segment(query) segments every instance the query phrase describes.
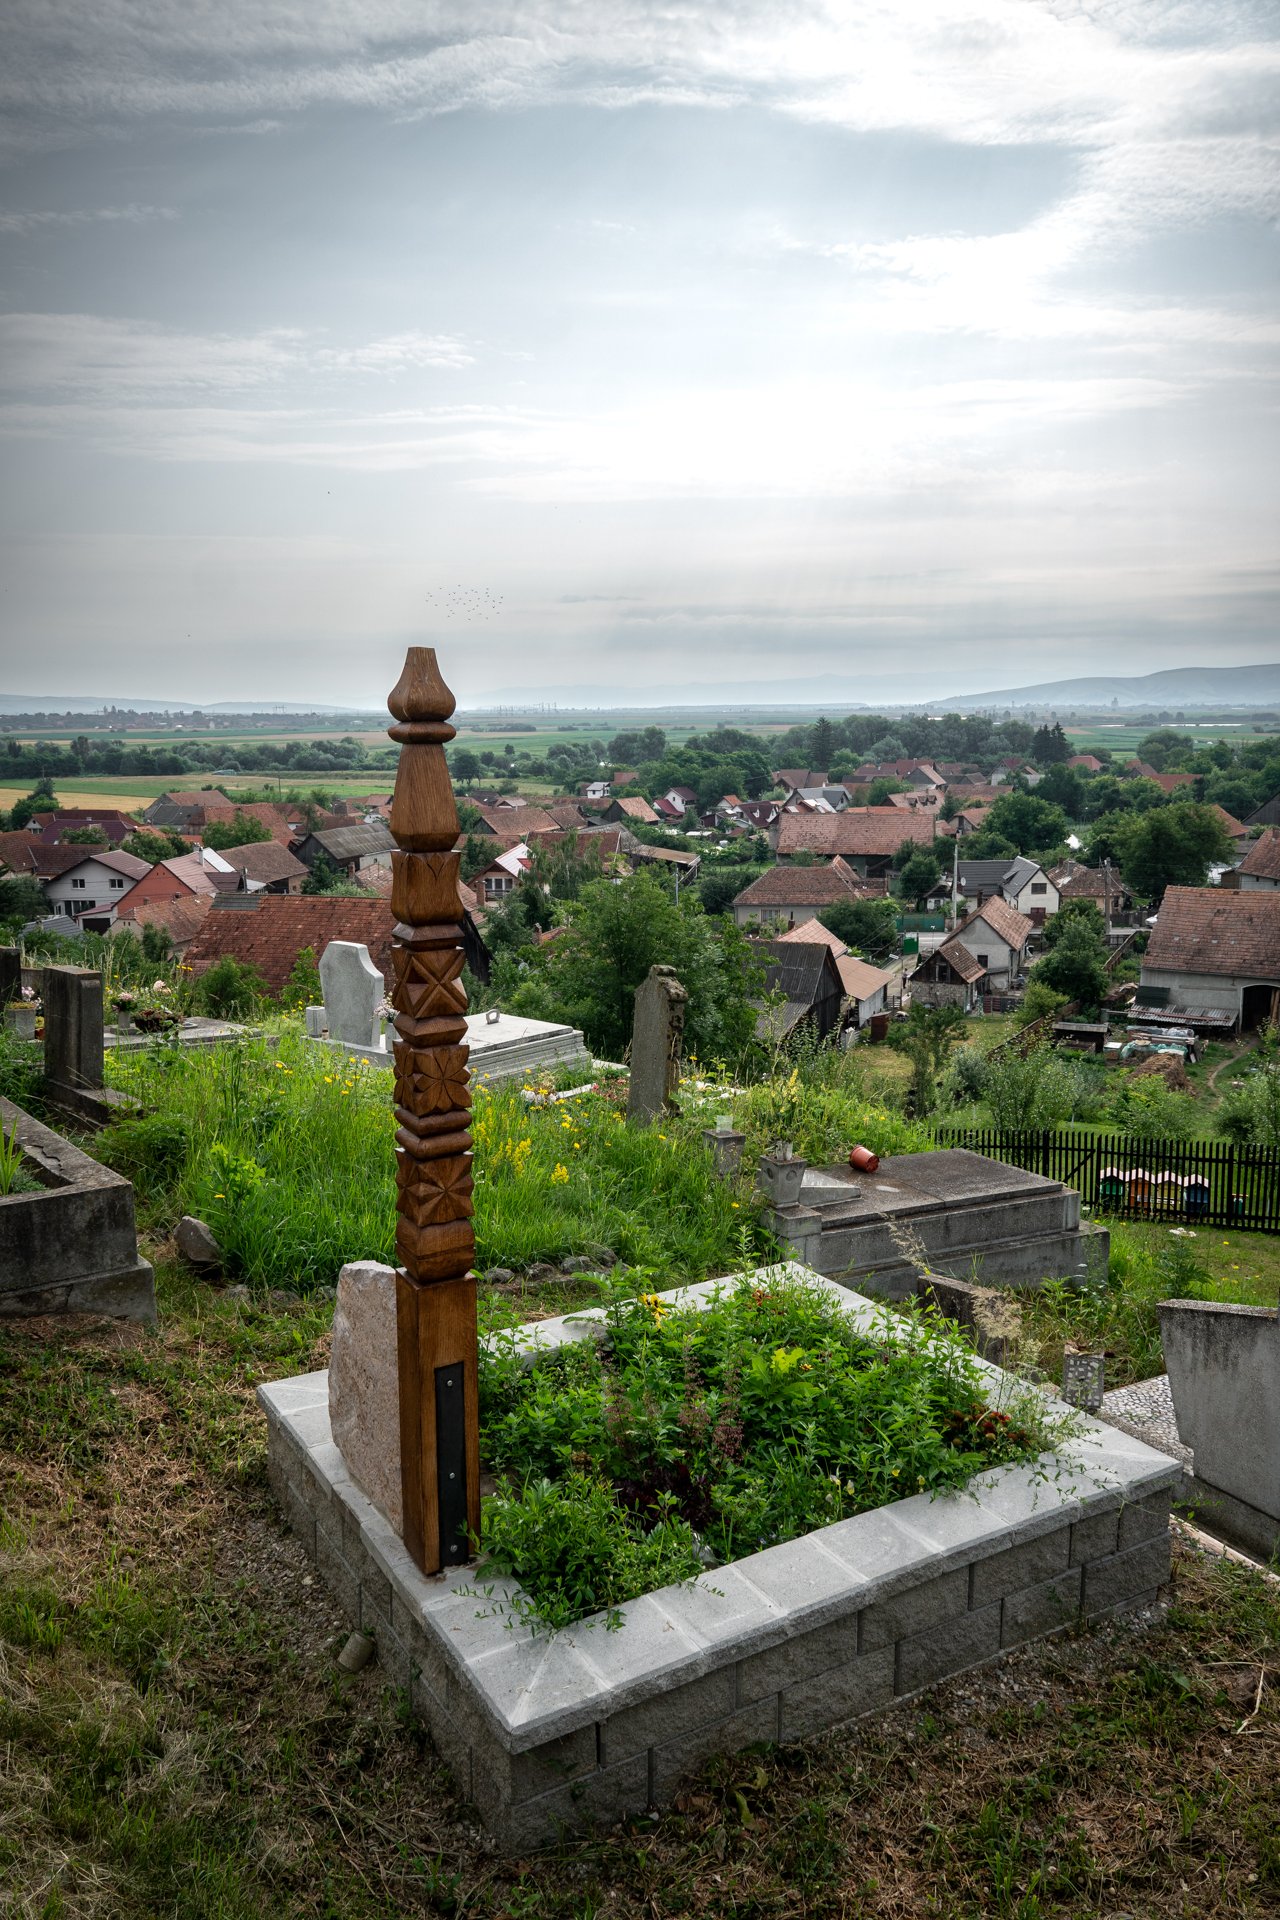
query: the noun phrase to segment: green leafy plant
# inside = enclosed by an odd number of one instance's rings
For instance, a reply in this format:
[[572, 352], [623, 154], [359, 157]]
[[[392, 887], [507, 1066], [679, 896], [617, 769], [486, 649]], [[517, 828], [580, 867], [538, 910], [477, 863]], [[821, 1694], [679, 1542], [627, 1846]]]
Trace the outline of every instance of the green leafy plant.
[[1041, 1400], [1024, 1389], [997, 1407], [968, 1347], [930, 1315], [886, 1311], [870, 1329], [854, 1325], [825, 1295], [780, 1273], [746, 1277], [700, 1308], [675, 1308], [654, 1293], [611, 1300], [603, 1342], [574, 1345], [525, 1368], [515, 1342], [496, 1341], [481, 1357], [481, 1423], [485, 1457], [502, 1478], [499, 1496], [485, 1504], [482, 1538], [489, 1566], [521, 1581], [520, 1608], [546, 1626], [561, 1626], [589, 1611], [612, 1609], [663, 1580], [680, 1579], [903, 1496], [963, 1484], [979, 1469], [1034, 1456], [1051, 1437]]

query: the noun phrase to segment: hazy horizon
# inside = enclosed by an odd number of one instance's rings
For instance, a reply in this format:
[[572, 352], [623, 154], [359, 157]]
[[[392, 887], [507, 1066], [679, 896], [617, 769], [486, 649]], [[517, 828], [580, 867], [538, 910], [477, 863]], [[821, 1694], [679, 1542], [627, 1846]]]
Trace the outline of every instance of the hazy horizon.
[[1079, 675], [1276, 659], [1275, 263], [1276, 14], [1258, 0], [1136, 0], [1100, 19], [1060, 0], [935, 0], [914, 9], [727, 1], [662, 8], [367, 0], [350, 10], [147, 0], [92, 12], [19, 0], [9, 11], [0, 164], [0, 338], [3, 342], [5, 688], [24, 693], [381, 706], [407, 643], [435, 644], [460, 700], [472, 706], [616, 686], [619, 705], [679, 701], [688, 689], [823, 683], [938, 700]]

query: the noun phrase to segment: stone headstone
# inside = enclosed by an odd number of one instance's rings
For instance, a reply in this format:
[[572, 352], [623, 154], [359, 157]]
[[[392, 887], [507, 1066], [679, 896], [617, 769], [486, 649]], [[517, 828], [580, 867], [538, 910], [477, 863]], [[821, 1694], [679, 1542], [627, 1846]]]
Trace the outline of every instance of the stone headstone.
[[678, 1089], [687, 993], [671, 967], [654, 965], [636, 993], [630, 1064], [628, 1117], [645, 1123], [662, 1114], [675, 1111], [675, 1096]]
[[0, 946], [0, 1010], [20, 997], [21, 987], [21, 957], [19, 948], [11, 946]]
[[44, 1051], [45, 1075], [55, 1101], [69, 1098], [73, 1106], [76, 1096], [97, 1093], [104, 1085], [104, 1027], [101, 972], [68, 966], [50, 966], [43, 969], [41, 987], [44, 1012]]
[[352, 1479], [402, 1537], [403, 1532], [395, 1269], [373, 1262], [353, 1262], [341, 1269], [334, 1312], [328, 1385], [331, 1432]]
[[384, 979], [371, 960], [368, 949], [362, 942], [330, 941], [320, 958], [319, 967], [330, 1039], [363, 1047], [376, 1047], [380, 1037], [379, 1008], [385, 996]]

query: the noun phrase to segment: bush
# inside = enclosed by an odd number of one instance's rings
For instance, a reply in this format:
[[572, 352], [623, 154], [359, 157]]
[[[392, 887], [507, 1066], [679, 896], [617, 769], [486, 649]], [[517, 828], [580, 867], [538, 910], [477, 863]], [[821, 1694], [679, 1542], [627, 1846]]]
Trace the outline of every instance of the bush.
[[259, 969], [230, 955], [222, 955], [196, 982], [195, 999], [205, 1013], [214, 1018], [231, 1019], [251, 1013], [254, 1007], [267, 993], [266, 982]]
[[1107, 1119], [1120, 1131], [1136, 1138], [1151, 1140], [1186, 1140], [1196, 1133], [1196, 1108], [1190, 1095], [1172, 1090], [1156, 1075], [1124, 1079], [1108, 1096], [1104, 1109]]
[[134, 1183], [140, 1196], [147, 1201], [169, 1194], [178, 1187], [191, 1159], [197, 1133], [191, 1121], [181, 1116], [155, 1114], [120, 1119], [96, 1136], [94, 1154]]
[[1048, 1046], [1041, 1045], [1020, 1056], [1012, 1047], [988, 1057], [984, 1095], [994, 1127], [1006, 1131], [1040, 1130], [1059, 1126], [1073, 1111], [1074, 1081], [1065, 1061]]
[[1230, 1088], [1222, 1100], [1216, 1116], [1216, 1125], [1219, 1132], [1235, 1144], [1280, 1147], [1280, 1064], [1272, 1062], [1246, 1075], [1241, 1088]]
[[943, 1106], [956, 1107], [977, 1103], [983, 1096], [988, 1076], [988, 1057], [979, 1047], [969, 1044], [960, 1047], [952, 1058], [941, 1088]]
[[1033, 976], [1029, 981], [1021, 1006], [1018, 1010], [1016, 1020], [1019, 1027], [1029, 1025], [1042, 1018], [1055, 1015], [1070, 1002], [1067, 995], [1057, 991], [1043, 979]]

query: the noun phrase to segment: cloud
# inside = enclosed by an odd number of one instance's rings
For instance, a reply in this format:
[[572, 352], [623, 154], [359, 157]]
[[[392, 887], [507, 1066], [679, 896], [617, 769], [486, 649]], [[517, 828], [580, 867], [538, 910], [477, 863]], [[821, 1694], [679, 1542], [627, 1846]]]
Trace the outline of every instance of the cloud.
[[0, 233], [25, 234], [48, 228], [71, 228], [100, 223], [142, 224], [154, 221], [173, 221], [179, 218], [177, 211], [170, 207], [131, 203], [125, 206], [67, 210], [21, 209], [0, 212]]
[[182, 398], [195, 393], [226, 394], [342, 375], [389, 378], [426, 369], [458, 370], [474, 363], [474, 352], [457, 336], [406, 332], [338, 347], [302, 330], [279, 328], [248, 334], [199, 334], [163, 328], [149, 322], [86, 314], [11, 313], [0, 316], [0, 363], [4, 366], [3, 385], [10, 391], [101, 396], [106, 403], [125, 396]]

